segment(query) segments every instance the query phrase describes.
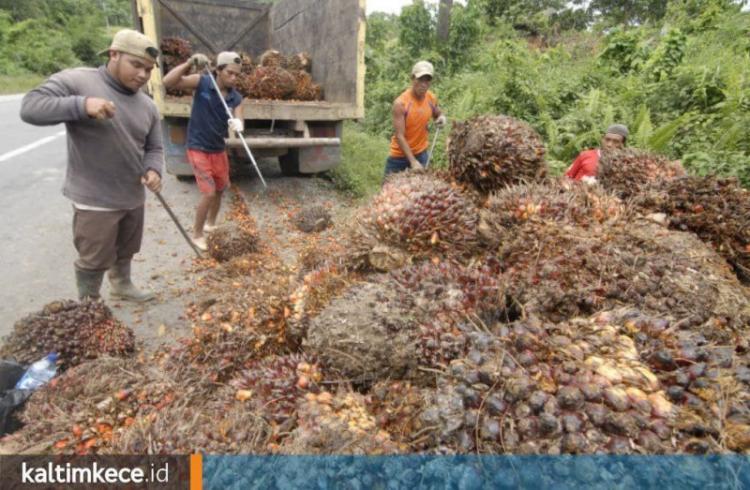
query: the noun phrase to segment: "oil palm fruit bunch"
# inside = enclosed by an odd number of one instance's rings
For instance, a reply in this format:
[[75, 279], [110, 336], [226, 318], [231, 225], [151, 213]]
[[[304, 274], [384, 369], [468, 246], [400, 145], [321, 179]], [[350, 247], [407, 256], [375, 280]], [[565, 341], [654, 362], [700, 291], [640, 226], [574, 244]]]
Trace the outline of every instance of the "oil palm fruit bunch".
[[559, 223], [561, 225], [574, 225], [583, 227], [626, 219], [632, 214], [617, 197], [605, 191], [600, 186], [591, 186], [573, 181], [547, 180], [539, 183], [518, 184], [492, 193], [487, 200], [485, 207], [481, 209], [479, 231], [483, 240], [492, 248], [512, 238], [517, 232], [517, 228], [530, 222], [543, 221]]
[[556, 322], [624, 304], [639, 305], [647, 311], [685, 320], [689, 325], [698, 325], [716, 319], [738, 327], [748, 319], [748, 298], [742, 293], [739, 283], [722, 259], [693, 235], [669, 230], [654, 224], [633, 222], [622, 225], [602, 226], [588, 229], [542, 222], [530, 224], [520, 229], [516, 238], [501, 247], [498, 257], [503, 264], [508, 294], [529, 312]]
[[284, 443], [279, 452], [286, 454], [321, 454], [325, 455], [342, 454], [367, 455], [396, 454], [399, 450], [387, 432], [379, 429], [372, 414], [368, 412], [365, 398], [360, 394], [349, 391], [343, 391], [335, 394], [325, 391], [318, 394], [308, 393], [300, 404], [298, 410], [298, 426]]
[[262, 53], [259, 59], [260, 65], [264, 67], [269, 67], [286, 68], [286, 59], [279, 51], [271, 49], [266, 51]]
[[293, 94], [296, 84], [295, 78], [286, 70], [276, 65], [267, 66], [263, 65], [256, 68], [253, 71], [247, 78], [247, 97], [255, 99], [264, 99], [279, 100], [287, 98]]
[[354, 228], [349, 234], [352, 242], [351, 254], [355, 261], [371, 268], [375, 266], [368, 257], [374, 252], [375, 263], [379, 254], [392, 257], [390, 268], [397, 268], [416, 258], [462, 256], [470, 253], [477, 248], [477, 210], [474, 204], [453, 186], [425, 171], [398, 173], [388, 178], [381, 191], [369, 204], [361, 209]]
[[240, 52], [241, 64], [241, 72], [237, 80], [236, 87], [243, 97], [247, 97], [249, 93], [250, 76], [255, 69], [255, 64], [251, 56], [245, 52]]
[[286, 334], [295, 342], [300, 342], [306, 335], [310, 319], [314, 317], [336, 297], [358, 281], [357, 277], [347, 274], [338, 266], [326, 264], [306, 274], [290, 296], [291, 314], [288, 319]]
[[300, 71], [304, 71], [310, 73], [312, 68], [312, 61], [309, 54], [305, 52], [301, 52], [293, 55], [289, 55], [286, 60], [286, 68], [291, 71], [296, 70]]
[[208, 251], [211, 257], [221, 262], [227, 261], [236, 257], [257, 251], [258, 239], [257, 234], [251, 233], [245, 228], [232, 224], [228, 224], [219, 227], [208, 234], [207, 241]]
[[128, 356], [134, 351], [134, 335], [131, 329], [114, 318], [111, 311], [103, 302], [88, 300], [80, 302], [68, 300], [51, 302], [40, 311], [29, 315], [16, 322], [11, 333], [5, 339], [0, 351], [2, 358], [11, 358], [22, 364], [29, 364], [40, 359], [50, 352], [58, 352], [58, 365], [63, 369], [103, 355], [120, 356]]
[[636, 194], [645, 186], [651, 183], [675, 178], [679, 173], [677, 169], [666, 157], [641, 150], [632, 148], [626, 148], [610, 151], [602, 151], [597, 172], [597, 181], [606, 189], [624, 199], [628, 199]]
[[320, 85], [313, 82], [311, 75], [307, 71], [299, 70], [290, 70], [291, 75], [295, 78], [295, 88], [291, 98], [297, 100], [305, 101], [322, 100], [322, 89]]
[[294, 415], [297, 404], [307, 392], [318, 392], [318, 383], [323, 379], [317, 363], [312, 357], [300, 354], [289, 354], [281, 356], [272, 356], [256, 361], [247, 369], [242, 371], [229, 384], [236, 390], [235, 397], [240, 401], [246, 401], [251, 404], [256, 411], [263, 414], [270, 421], [277, 423], [282, 423]]
[[367, 382], [387, 378], [400, 379], [417, 368], [413, 335], [417, 328], [409, 298], [400, 298], [394, 283], [382, 277], [376, 277], [372, 281], [354, 285], [332, 301], [317, 315], [309, 320], [306, 339], [302, 342], [305, 350], [320, 359], [326, 367], [356, 382]]
[[416, 356], [421, 366], [437, 367], [447, 364], [450, 360], [464, 356], [471, 342], [467, 333], [474, 329], [469, 318], [479, 323], [493, 321], [505, 306], [505, 299], [498, 281], [498, 266], [492, 267], [489, 261], [485, 264], [470, 267], [447, 262], [437, 264], [429, 263], [407, 267], [391, 273], [391, 279], [397, 283], [400, 297], [408, 297], [413, 305], [412, 316], [417, 320], [417, 328], [410, 333], [415, 340]]
[[546, 176], [547, 168], [544, 160], [545, 150], [541, 137], [526, 123], [508, 116], [477, 116], [466, 121], [453, 123], [448, 146], [449, 167], [452, 176], [459, 182], [471, 185], [481, 193], [486, 194], [523, 181], [534, 181]]
[[696, 233], [703, 241], [712, 245], [715, 250], [731, 264], [739, 278], [746, 283], [750, 283], [750, 191], [742, 187], [736, 179], [718, 178], [714, 176], [690, 176], [672, 180], [656, 182], [647, 187], [634, 198], [635, 205], [647, 213], [661, 212], [667, 215], [670, 228]]
[[164, 74], [168, 73], [171, 69], [183, 63], [189, 59], [192, 53], [192, 46], [189, 40], [178, 37], [164, 37], [160, 45], [161, 58], [163, 66]]

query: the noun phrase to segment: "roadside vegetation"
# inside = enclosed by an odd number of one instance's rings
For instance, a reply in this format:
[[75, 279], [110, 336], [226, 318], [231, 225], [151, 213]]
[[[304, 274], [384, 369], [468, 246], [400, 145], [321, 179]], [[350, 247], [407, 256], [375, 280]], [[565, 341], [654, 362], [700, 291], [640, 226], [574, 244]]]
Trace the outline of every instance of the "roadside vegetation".
[[[451, 121], [481, 114], [505, 114], [528, 121], [543, 137], [547, 148], [547, 159], [554, 172], [561, 173], [580, 150], [597, 145], [603, 129], [612, 122], [624, 122], [631, 130], [630, 144], [681, 160], [690, 173], [732, 175], [750, 186], [750, 34], [750, 12], [742, 11], [742, 3], [723, 0], [632, 1], [625, 12], [617, 6], [623, 2], [591, 1], [588, 9], [552, 0], [525, 2], [482, 0], [452, 5], [448, 42], [437, 40], [438, 5], [417, 0], [398, 16], [376, 13], [368, 17], [367, 43], [366, 116], [363, 122], [346, 127], [344, 165], [336, 172], [345, 183], [356, 168], [359, 173], [352, 190], [366, 196], [379, 189], [390, 130], [391, 102], [408, 86], [410, 67], [420, 58], [434, 62], [437, 76], [432, 88]], [[434, 159], [435, 165], [447, 165], [444, 147], [449, 131], [441, 132]]]

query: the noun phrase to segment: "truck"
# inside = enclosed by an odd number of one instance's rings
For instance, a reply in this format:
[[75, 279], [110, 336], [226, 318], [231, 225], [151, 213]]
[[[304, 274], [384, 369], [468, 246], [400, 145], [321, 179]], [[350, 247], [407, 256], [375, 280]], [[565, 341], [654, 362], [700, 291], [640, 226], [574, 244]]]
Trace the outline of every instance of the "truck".
[[[164, 37], [179, 37], [191, 42], [194, 51], [213, 56], [222, 51], [246, 52], [256, 60], [265, 50], [274, 49], [285, 54], [306, 52], [312, 60], [312, 79], [323, 86], [323, 101], [267, 100], [243, 99], [245, 126], [244, 137], [255, 158], [278, 158], [283, 175], [311, 174], [329, 170], [340, 163], [343, 121], [364, 118], [364, 96], [365, 0], [278, 0], [268, 3], [239, 0], [132, 0], [132, 10], [136, 28], [160, 45]], [[161, 113], [167, 171], [179, 178], [190, 178], [194, 174], [186, 156], [187, 125], [191, 110], [192, 95], [178, 97], [168, 95], [162, 82], [164, 74], [156, 68], [146, 87]], [[241, 140], [236, 137], [227, 137], [227, 146], [233, 165], [242, 163], [246, 156]]]

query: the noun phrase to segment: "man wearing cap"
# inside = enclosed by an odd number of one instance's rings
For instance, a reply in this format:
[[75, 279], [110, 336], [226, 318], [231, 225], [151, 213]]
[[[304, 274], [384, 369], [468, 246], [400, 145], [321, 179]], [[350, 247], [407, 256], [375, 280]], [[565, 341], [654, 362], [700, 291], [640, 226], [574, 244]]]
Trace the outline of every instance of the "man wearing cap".
[[[211, 75], [207, 73], [201, 73], [209, 64], [208, 58], [202, 54], [195, 54], [188, 61], [173, 68], [163, 79], [164, 87], [182, 90], [194, 90], [192, 109], [188, 126], [187, 157], [193, 168], [197, 183], [202, 196], [196, 211], [193, 234], [193, 240], [196, 246], [205, 251], [207, 247], [203, 233], [214, 229], [221, 202], [222, 194], [229, 184], [229, 162], [225, 147], [225, 138], [230, 128], [234, 133], [243, 131], [242, 96], [234, 88], [241, 71], [241, 58], [236, 52], [220, 52], [216, 59], [216, 68]], [[210, 77], [214, 77], [226, 104], [233, 112], [234, 118], [227, 119], [226, 111]], [[199, 73], [190, 74], [192, 67]]]
[[392, 110], [392, 119], [394, 130], [394, 134], [391, 140], [389, 157], [386, 162], [385, 175], [410, 169], [419, 169], [426, 165], [428, 158], [428, 122], [433, 118], [438, 126], [444, 126], [446, 118], [437, 104], [437, 98], [429, 89], [434, 73], [433, 65], [427, 61], [419, 61], [413, 66], [411, 78], [411, 87], [404, 91], [394, 102]]
[[74, 244], [79, 255], [74, 265], [79, 298], [98, 298], [104, 274], [108, 270], [112, 297], [139, 302], [153, 299], [155, 295], [138, 290], [131, 281], [131, 259], [140, 250], [144, 220], [145, 186], [155, 192], [160, 190], [164, 158], [159, 114], [153, 101], [139, 89], [148, 81], [151, 71], [157, 62], [158, 50], [151, 40], [135, 30], [120, 30], [114, 37], [108, 50], [109, 61], [102, 67], [68, 69], [55, 74], [23, 98], [20, 115], [25, 122], [41, 126], [65, 123], [68, 143], [68, 162], [63, 192], [73, 203], [73, 226]]
[[614, 124], [608, 127], [601, 141], [601, 148], [597, 148], [581, 152], [574, 161], [565, 173], [565, 176], [571, 179], [576, 180], [590, 181], [596, 178], [602, 149], [608, 151], [623, 148], [626, 142], [629, 133], [627, 126], [620, 124]]

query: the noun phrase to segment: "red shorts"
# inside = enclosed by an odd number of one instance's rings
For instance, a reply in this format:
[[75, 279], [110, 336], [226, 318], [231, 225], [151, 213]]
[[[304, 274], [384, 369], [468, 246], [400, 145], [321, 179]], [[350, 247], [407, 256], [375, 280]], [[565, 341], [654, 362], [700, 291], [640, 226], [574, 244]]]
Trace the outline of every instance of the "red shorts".
[[187, 149], [187, 157], [193, 168], [196, 180], [199, 190], [203, 193], [209, 193], [217, 191], [222, 191], [228, 187], [229, 183], [229, 163], [226, 151], [211, 153], [193, 149]]

